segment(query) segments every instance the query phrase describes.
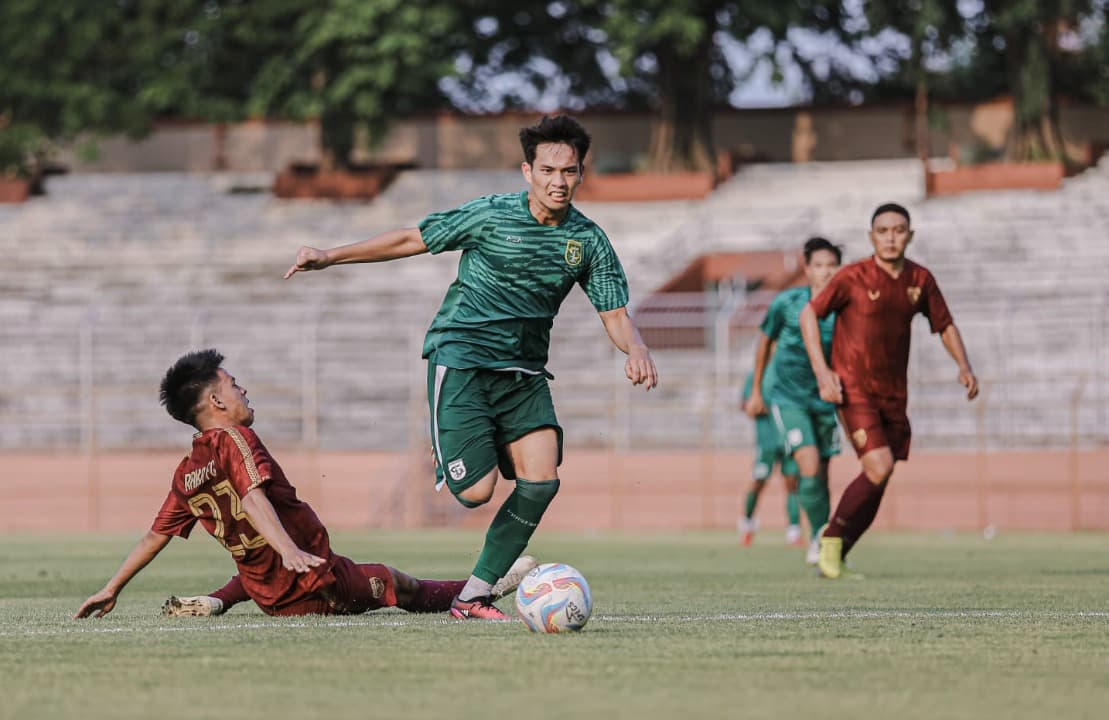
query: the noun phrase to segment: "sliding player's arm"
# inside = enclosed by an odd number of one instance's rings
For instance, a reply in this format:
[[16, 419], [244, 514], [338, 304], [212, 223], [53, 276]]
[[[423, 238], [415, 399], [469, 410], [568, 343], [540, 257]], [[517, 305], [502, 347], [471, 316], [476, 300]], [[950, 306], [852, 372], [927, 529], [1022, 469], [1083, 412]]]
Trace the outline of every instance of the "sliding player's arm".
[[281, 555], [283, 566], [298, 573], [305, 572], [327, 561], [298, 547], [283, 526], [263, 488], [257, 487], [242, 496], [242, 506], [254, 528], [263, 536], [269, 545]]
[[109, 613], [114, 607], [119, 594], [129, 581], [158, 555], [164, 549], [171, 539], [171, 535], [166, 535], [149, 530], [139, 541], [103, 589], [86, 599], [73, 616], [75, 618], [84, 618], [94, 614], [99, 618]]
[[418, 226], [388, 231], [359, 242], [325, 250], [304, 246], [299, 249], [295, 262], [283, 277], [287, 279], [297, 272], [315, 270], [321, 270], [336, 264], [367, 263], [381, 262], [398, 259], [429, 252]]

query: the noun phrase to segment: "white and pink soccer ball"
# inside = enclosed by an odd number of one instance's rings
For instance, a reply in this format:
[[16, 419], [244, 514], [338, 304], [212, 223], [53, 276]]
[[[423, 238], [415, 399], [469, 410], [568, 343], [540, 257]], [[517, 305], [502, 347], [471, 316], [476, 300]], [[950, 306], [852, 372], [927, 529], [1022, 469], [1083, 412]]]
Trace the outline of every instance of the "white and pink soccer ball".
[[516, 606], [517, 614], [530, 631], [541, 633], [554, 633], [576, 631], [581, 629], [589, 619], [592, 609], [592, 599], [590, 589], [583, 575], [573, 567], [562, 563], [548, 563], [537, 566], [524, 577], [516, 591]]

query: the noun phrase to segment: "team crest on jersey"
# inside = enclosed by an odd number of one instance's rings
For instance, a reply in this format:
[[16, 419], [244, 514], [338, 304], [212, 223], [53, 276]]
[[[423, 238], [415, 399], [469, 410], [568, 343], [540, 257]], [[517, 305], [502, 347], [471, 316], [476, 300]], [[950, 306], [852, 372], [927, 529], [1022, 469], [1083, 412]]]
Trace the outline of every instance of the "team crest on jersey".
[[384, 581], [376, 577], [370, 577], [369, 582], [372, 596], [375, 600], [381, 598], [385, 590], [385, 585]]
[[922, 291], [922, 287], [916, 286], [918, 287], [910, 287], [906, 290], [911, 304], [915, 305], [919, 299], [921, 295]]
[[867, 292], [868, 298], [872, 301], [877, 301], [880, 296], [880, 291], [875, 290], [875, 291], [868, 290]]
[[459, 481], [466, 477], [467, 469], [462, 458], [449, 462], [447, 468], [452, 480]]
[[865, 429], [860, 428], [852, 433], [852, 439], [858, 448], [863, 448], [867, 441], [867, 433]]
[[564, 258], [567, 264], [571, 266], [577, 266], [581, 264], [583, 256], [583, 248], [581, 242], [572, 239], [567, 241]]

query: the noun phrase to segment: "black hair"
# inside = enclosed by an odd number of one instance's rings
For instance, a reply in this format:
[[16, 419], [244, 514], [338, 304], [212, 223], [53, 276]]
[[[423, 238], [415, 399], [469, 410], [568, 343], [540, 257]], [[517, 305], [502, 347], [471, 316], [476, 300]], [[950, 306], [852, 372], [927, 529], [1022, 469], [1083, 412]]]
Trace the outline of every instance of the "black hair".
[[873, 213], [871, 219], [871, 226], [878, 216], [887, 212], [894, 212], [903, 216], [906, 220], [907, 224], [911, 224], [911, 219], [908, 210], [900, 204], [890, 202], [880, 205]]
[[519, 129], [519, 137], [526, 162], [530, 165], [534, 163], [537, 148], [540, 144], [553, 143], [562, 143], [570, 145], [576, 149], [579, 166], [583, 164], [591, 143], [591, 137], [577, 120], [567, 115], [559, 115], [552, 117], [544, 115], [537, 124]]
[[818, 251], [829, 251], [835, 255], [837, 264], [842, 264], [842, 249], [828, 240], [822, 237], [813, 237], [806, 241], [803, 251], [806, 265], [810, 263], [812, 255]]
[[160, 402], [174, 419], [189, 425], [195, 425], [197, 411], [203, 391], [218, 379], [217, 371], [221, 366], [224, 356], [215, 349], [207, 349], [188, 353], [177, 360], [167, 372], [161, 383], [159, 396]]

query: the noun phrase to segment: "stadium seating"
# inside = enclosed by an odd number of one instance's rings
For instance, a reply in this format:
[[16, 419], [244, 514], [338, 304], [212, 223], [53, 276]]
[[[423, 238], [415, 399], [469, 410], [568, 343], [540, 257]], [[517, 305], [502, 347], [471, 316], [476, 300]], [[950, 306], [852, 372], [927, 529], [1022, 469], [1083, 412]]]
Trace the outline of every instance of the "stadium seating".
[[[0, 448], [177, 447], [182, 431], [156, 404], [157, 380], [171, 361], [188, 348], [217, 345], [251, 392], [269, 442], [337, 448], [396, 448], [423, 441], [424, 367], [417, 360], [424, 330], [454, 273], [457, 256], [425, 257], [374, 268], [339, 268], [280, 281], [300, 244], [328, 246], [354, 241], [481, 194], [522, 188], [517, 171], [417, 171], [405, 173], [373, 204], [275, 200], [265, 189], [267, 175], [73, 175], [50, 179], [48, 197], [0, 209], [0, 249], [8, 263], [0, 287], [0, 341], [4, 349], [0, 390]], [[1109, 167], [1069, 179], [1060, 193], [1010, 192], [925, 199], [918, 164], [912, 161], [749, 166], [701, 202], [585, 204], [580, 209], [603, 226], [617, 246], [632, 285], [633, 301], [642, 299], [697, 255], [710, 252], [796, 248], [807, 236], [820, 233], [845, 246], [848, 261], [865, 256], [868, 213], [881, 201], [897, 199], [912, 208], [918, 235], [909, 255], [931, 267], [944, 290], [986, 386], [984, 403], [965, 405], [941, 345], [918, 322], [911, 373], [917, 447], [1104, 442], [1109, 436], [1108, 246], [1099, 235], [1109, 217]], [[556, 321], [551, 366], [560, 417], [573, 444], [620, 447], [733, 447], [750, 437], [750, 424], [737, 411], [738, 385], [751, 363], [751, 333], [734, 329], [710, 351], [660, 350], [656, 355], [664, 385], [649, 396], [625, 387], [621, 363], [583, 294], [574, 292]]]

